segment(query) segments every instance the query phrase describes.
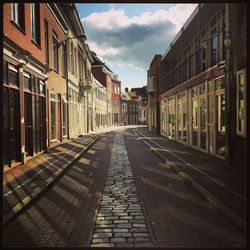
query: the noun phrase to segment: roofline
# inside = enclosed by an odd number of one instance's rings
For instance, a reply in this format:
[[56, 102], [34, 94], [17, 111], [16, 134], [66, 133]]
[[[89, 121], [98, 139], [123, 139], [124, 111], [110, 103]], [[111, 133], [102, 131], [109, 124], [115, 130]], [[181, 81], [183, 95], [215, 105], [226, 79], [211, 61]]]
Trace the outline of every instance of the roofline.
[[195, 18], [199, 11], [199, 8], [201, 8], [205, 5], [201, 3], [198, 3], [198, 4], [192, 13], [182, 27], [173, 40], [170, 44], [168, 48], [165, 51], [162, 56], [161, 61], [163, 61], [171, 49], [172, 47], [178, 40], [182, 34], [186, 29], [193, 19]]

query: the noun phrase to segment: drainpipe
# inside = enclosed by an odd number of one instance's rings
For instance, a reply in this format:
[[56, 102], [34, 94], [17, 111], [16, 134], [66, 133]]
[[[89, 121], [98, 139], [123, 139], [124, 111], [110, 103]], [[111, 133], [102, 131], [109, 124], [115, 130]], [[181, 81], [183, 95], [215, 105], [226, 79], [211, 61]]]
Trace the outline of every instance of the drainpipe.
[[230, 68], [231, 64], [230, 63], [231, 57], [231, 53], [230, 48], [231, 48], [230, 27], [229, 19], [230, 15], [230, 8], [229, 4], [225, 4], [225, 13], [226, 17], [225, 32], [225, 37], [224, 44], [226, 48], [226, 69], [225, 67], [226, 73], [226, 84], [225, 89], [226, 109], [225, 125], [226, 127], [225, 137], [226, 155], [226, 159], [228, 164], [232, 164], [231, 144], [231, 139], [230, 132], [231, 128], [230, 124], [231, 120], [231, 108], [230, 91], [231, 93], [230, 84]]

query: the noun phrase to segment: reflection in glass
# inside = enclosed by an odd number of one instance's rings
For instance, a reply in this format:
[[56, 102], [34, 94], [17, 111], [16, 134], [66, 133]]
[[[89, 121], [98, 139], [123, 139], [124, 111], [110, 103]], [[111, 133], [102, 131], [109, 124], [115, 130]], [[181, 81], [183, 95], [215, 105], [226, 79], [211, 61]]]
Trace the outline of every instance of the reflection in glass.
[[225, 95], [224, 93], [222, 94], [216, 95], [216, 101], [215, 105], [216, 109], [216, 149], [216, 154], [223, 156], [225, 156], [226, 151], [225, 146]]
[[205, 99], [200, 99], [200, 146], [202, 149], [206, 149], [206, 112], [207, 110], [206, 103]]
[[197, 141], [198, 125], [198, 101], [196, 100], [192, 100], [192, 142], [193, 146], [197, 146]]

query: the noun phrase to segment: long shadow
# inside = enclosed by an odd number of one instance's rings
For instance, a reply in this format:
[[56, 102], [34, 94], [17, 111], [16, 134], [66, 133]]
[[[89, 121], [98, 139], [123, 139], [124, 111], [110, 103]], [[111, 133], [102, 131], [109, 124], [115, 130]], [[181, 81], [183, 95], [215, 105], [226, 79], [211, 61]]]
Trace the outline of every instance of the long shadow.
[[[4, 232], [8, 232], [8, 228], [12, 228], [19, 224], [24, 226], [18, 227], [18, 231], [23, 231], [27, 230], [26, 225], [31, 223], [37, 226], [37, 234], [28, 231], [24, 234], [29, 238], [29, 242], [23, 241], [21, 244], [18, 236], [10, 241], [9, 233], [5, 233], [5, 243], [9, 245], [18, 245], [17, 242], [24, 246], [34, 245], [39, 246], [39, 244], [44, 245], [45, 243], [39, 242], [39, 238], [44, 237], [49, 243], [49, 239], [54, 245], [75, 245], [83, 245], [88, 243], [82, 241], [83, 238], [87, 242], [90, 225], [84, 224], [86, 221], [91, 224], [94, 213], [94, 208], [100, 194], [103, 189], [101, 183], [104, 182], [105, 174], [105, 168], [103, 168], [104, 159], [100, 155], [110, 155], [107, 151], [103, 150], [99, 144], [100, 150], [95, 149], [95, 154], [84, 155], [84, 157], [90, 160], [89, 164], [80, 163], [81, 159], [75, 163], [55, 185], [51, 189], [47, 191], [46, 196], [40, 197], [35, 204], [22, 214], [14, 221], [9, 224]], [[50, 236], [46, 229], [45, 224], [46, 224], [50, 231], [56, 232], [57, 235], [60, 235], [61, 239], [69, 239], [64, 243], [59, 240], [59, 242], [54, 242], [54, 238], [50, 239]], [[85, 233], [83, 237], [80, 238], [79, 225]], [[92, 166], [92, 164], [98, 162], [98, 168]], [[106, 166], [110, 158], [105, 159]], [[96, 178], [100, 178], [98, 182], [96, 182]], [[79, 222], [79, 218], [82, 218], [82, 222]], [[93, 211], [89, 211], [91, 206]], [[95, 156], [99, 154], [99, 158]], [[74, 238], [78, 235], [79, 238]], [[78, 171], [82, 169], [85, 171]], [[70, 180], [75, 180], [71, 182]]]
[[[198, 218], [202, 221], [209, 223], [211, 220], [215, 226], [226, 232], [229, 227], [231, 231], [234, 228], [226, 221], [222, 223], [223, 219], [218, 221], [214, 218], [220, 218], [220, 215], [202, 202], [195, 202], [189, 198], [193, 196], [197, 196], [192, 192], [190, 192], [191, 196], [187, 198], [188, 197], [182, 197], [181, 192], [179, 196], [177, 192], [173, 193], [167, 185], [168, 181], [166, 177], [160, 175], [160, 173], [156, 173], [151, 171], [147, 167], [142, 169], [142, 166], [149, 166], [151, 163], [155, 168], [159, 168], [159, 166], [156, 162], [150, 161], [148, 157], [140, 158], [141, 162], [134, 163], [133, 160], [135, 156], [140, 154], [140, 146], [134, 143], [129, 142], [130, 138], [125, 138], [125, 142], [128, 153], [130, 157], [131, 166], [133, 166], [134, 174], [136, 180], [136, 184], [140, 186], [141, 194], [145, 203], [149, 201], [152, 207], [148, 208], [149, 214], [154, 208], [157, 212], [158, 206], [163, 206], [163, 201], [166, 201], [166, 204], [170, 204], [177, 209], [184, 212], [188, 214], [194, 218]], [[150, 190], [150, 193], [155, 194], [159, 193], [161, 202], [160, 204], [155, 198], [146, 196], [145, 195], [142, 190], [146, 189]], [[145, 148], [141, 144], [141, 148]], [[131, 158], [133, 153], [135, 155]], [[212, 217], [214, 213], [216, 216]], [[150, 201], [154, 200], [154, 202]], [[211, 214], [211, 216], [208, 215]]]

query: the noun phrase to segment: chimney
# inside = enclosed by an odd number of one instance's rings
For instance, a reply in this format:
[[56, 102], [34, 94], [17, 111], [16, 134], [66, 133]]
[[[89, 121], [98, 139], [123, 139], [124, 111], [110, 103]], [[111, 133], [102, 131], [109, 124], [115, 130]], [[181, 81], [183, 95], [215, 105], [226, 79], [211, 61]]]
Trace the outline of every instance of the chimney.
[[125, 92], [128, 92], [128, 87], [126, 87], [125, 90]]

